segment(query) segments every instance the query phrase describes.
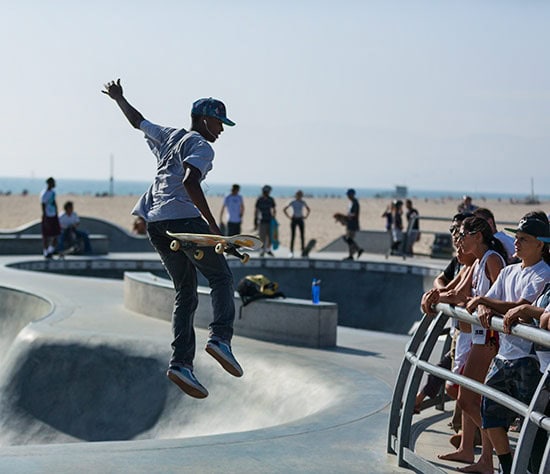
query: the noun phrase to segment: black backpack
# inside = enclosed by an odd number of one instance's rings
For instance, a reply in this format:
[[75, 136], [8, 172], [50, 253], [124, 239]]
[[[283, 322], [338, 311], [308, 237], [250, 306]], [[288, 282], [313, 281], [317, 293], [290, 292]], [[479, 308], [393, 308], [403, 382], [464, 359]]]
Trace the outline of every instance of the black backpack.
[[248, 275], [240, 280], [237, 286], [237, 290], [240, 296], [244, 306], [258, 299], [269, 298], [284, 297], [283, 293], [279, 291], [279, 286], [277, 282], [273, 282], [263, 275], [260, 274], [256, 275]]

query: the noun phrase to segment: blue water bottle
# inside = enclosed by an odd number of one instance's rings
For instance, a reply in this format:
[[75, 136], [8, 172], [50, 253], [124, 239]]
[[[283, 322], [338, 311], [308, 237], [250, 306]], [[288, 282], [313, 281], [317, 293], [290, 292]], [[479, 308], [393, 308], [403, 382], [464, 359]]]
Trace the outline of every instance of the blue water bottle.
[[315, 305], [320, 303], [320, 286], [321, 280], [315, 279], [315, 277], [312, 281], [312, 301]]

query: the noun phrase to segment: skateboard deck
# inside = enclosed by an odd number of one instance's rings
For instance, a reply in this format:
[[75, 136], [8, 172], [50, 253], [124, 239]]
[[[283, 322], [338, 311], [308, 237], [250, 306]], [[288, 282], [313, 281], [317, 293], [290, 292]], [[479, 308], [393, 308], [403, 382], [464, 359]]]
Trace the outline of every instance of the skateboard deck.
[[278, 221], [274, 218], [272, 218], [270, 226], [270, 237], [271, 245], [273, 250], [277, 250], [279, 246], [280, 242], [279, 243], [278, 226], [279, 226]]
[[306, 258], [307, 256], [308, 258], [309, 254], [313, 248], [316, 244], [317, 243], [316, 239], [311, 239], [307, 244], [302, 252], [302, 257]]
[[333, 216], [336, 221], [343, 225], [346, 225], [348, 221], [348, 219], [347, 215], [340, 213], [335, 213]]
[[204, 252], [200, 247], [214, 247], [215, 252], [219, 254], [225, 253], [233, 255], [239, 258], [243, 263], [247, 263], [250, 257], [247, 253], [242, 253], [238, 250], [243, 249], [254, 251], [263, 247], [263, 242], [256, 236], [252, 235], [242, 234], [231, 236], [225, 236], [210, 234], [174, 233], [167, 231], [167, 235], [173, 239], [170, 245], [171, 251], [188, 250], [193, 250], [195, 259], [199, 260], [203, 258]]

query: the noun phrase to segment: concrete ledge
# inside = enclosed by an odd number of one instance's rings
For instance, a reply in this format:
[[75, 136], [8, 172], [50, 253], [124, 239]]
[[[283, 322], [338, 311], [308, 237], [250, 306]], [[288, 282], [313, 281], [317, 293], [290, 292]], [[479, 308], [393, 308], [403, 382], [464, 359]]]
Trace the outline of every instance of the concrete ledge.
[[[108, 237], [109, 245], [107, 249], [104, 253], [111, 252], [155, 252], [147, 237], [143, 235], [134, 235], [127, 230], [117, 225], [105, 220], [92, 217], [88, 217], [80, 216], [80, 228], [90, 234], [97, 234]], [[0, 236], [7, 236], [22, 235], [40, 235], [41, 231], [41, 224], [40, 220], [36, 220], [15, 229], [0, 229]], [[41, 249], [41, 245], [37, 248]]]
[[[25, 255], [42, 254], [42, 238], [41, 234], [0, 234], [0, 255]], [[105, 255], [109, 253], [109, 239], [106, 235], [98, 234], [91, 234], [89, 236], [93, 252], [93, 254], [100, 255]]]
[[[334, 303], [323, 302], [314, 304], [306, 300], [291, 298], [258, 300], [243, 308], [239, 296], [235, 292], [235, 305], [237, 313], [234, 326], [236, 334], [265, 341], [317, 348], [332, 347], [336, 346], [336, 340], [338, 317], [338, 306]], [[147, 272], [124, 272], [124, 304], [129, 309], [155, 318], [170, 321], [173, 307], [174, 290], [170, 281], [153, 275]], [[199, 303], [195, 316], [195, 326], [207, 329], [212, 320], [212, 313], [209, 288], [199, 287]]]

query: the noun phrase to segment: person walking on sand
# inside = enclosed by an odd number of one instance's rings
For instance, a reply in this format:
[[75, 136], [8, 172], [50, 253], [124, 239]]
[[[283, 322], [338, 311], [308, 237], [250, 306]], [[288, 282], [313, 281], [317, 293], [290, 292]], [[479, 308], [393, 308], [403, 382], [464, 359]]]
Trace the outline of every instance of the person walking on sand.
[[[288, 204], [283, 210], [285, 216], [291, 220], [291, 230], [290, 253], [290, 257], [293, 257], [296, 228], [298, 228], [300, 232], [300, 247], [302, 254], [305, 247], [305, 227], [304, 223], [311, 211], [308, 205], [303, 199], [303, 192], [299, 189], [295, 195], [295, 199]], [[292, 215], [289, 214], [288, 209], [292, 208]]]
[[414, 207], [411, 199], [406, 199], [405, 203], [407, 224], [406, 243], [405, 254], [409, 256], [413, 256], [413, 247], [416, 242], [420, 239], [419, 220], [419, 214], [418, 210]]
[[194, 102], [191, 111], [191, 130], [178, 129], [156, 125], [148, 121], [125, 99], [120, 79], [106, 84], [102, 92], [115, 101], [132, 126], [145, 134], [145, 138], [157, 162], [157, 170], [154, 182], [138, 202], [132, 213], [146, 220], [148, 237], [158, 253], [174, 285], [176, 292], [172, 319], [173, 341], [171, 345], [173, 350], [167, 373], [168, 378], [187, 394], [196, 398], [205, 398], [209, 393], [194, 374], [193, 367], [196, 345], [193, 321], [198, 302], [197, 287], [197, 268], [207, 279], [211, 288], [213, 320], [209, 327], [209, 335], [205, 349], [227, 372], [236, 377], [242, 377], [243, 371], [233, 354], [230, 345], [233, 334], [233, 325], [235, 316], [233, 278], [224, 256], [216, 253], [213, 248], [204, 248], [204, 257], [200, 260], [193, 259], [193, 250], [173, 252], [170, 248], [171, 239], [165, 232], [221, 234], [200, 185], [212, 167], [215, 152], [210, 144], [215, 142], [223, 131], [224, 125], [235, 126], [234, 122], [227, 118], [225, 105], [217, 99], [203, 98]]
[[225, 198], [220, 213], [220, 223], [223, 224], [224, 211], [227, 210], [227, 235], [229, 236], [241, 234], [241, 224], [244, 211], [244, 202], [242, 197], [239, 193], [241, 187], [237, 184], [233, 184], [231, 191]]
[[41, 229], [43, 244], [43, 254], [45, 258], [52, 258], [57, 246], [57, 240], [61, 232], [61, 230], [58, 218], [58, 209], [56, 201], [56, 196], [55, 189], [56, 183], [53, 177], [49, 177], [46, 181], [47, 187], [40, 193], [40, 200], [42, 212], [41, 225]]
[[355, 252], [357, 254], [357, 259], [362, 255], [363, 249], [356, 243], [355, 238], [356, 233], [359, 229], [359, 216], [360, 208], [358, 200], [356, 198], [356, 193], [354, 189], [351, 188], [347, 190], [346, 195], [350, 201], [347, 215], [345, 219], [346, 221], [346, 233], [343, 238], [348, 246], [349, 256], [343, 260], [353, 260]]
[[272, 251], [271, 232], [272, 221], [276, 215], [276, 205], [274, 200], [270, 195], [272, 188], [268, 184], [262, 187], [262, 193], [258, 198], [255, 204], [255, 210], [254, 229], [259, 231], [259, 238], [263, 241], [263, 246], [260, 254], [263, 258], [266, 252], [270, 256], [274, 256]]

